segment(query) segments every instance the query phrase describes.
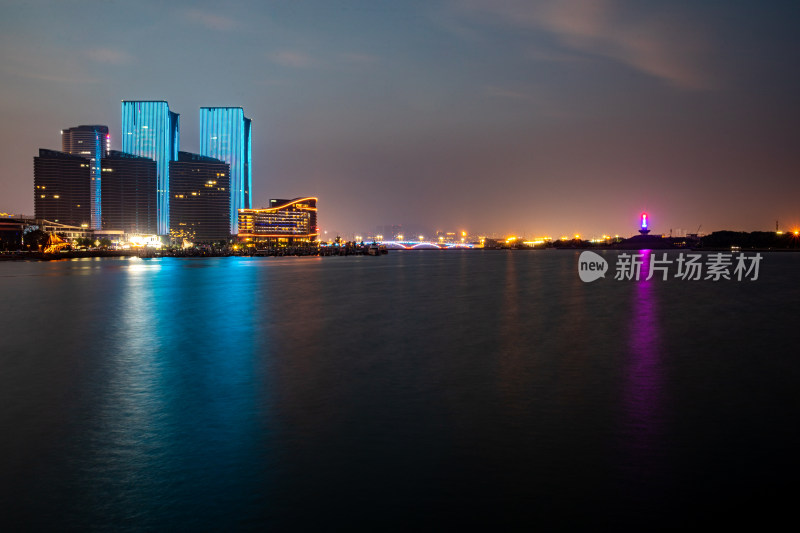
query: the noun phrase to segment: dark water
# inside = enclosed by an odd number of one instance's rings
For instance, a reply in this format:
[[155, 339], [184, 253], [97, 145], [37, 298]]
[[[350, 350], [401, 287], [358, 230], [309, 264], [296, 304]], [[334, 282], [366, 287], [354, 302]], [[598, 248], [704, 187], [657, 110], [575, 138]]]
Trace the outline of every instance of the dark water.
[[576, 252], [399, 252], [381, 257], [86, 260], [0, 264], [0, 475], [2, 479], [0, 526], [80, 530], [171, 529], [454, 529], [465, 524], [519, 528], [593, 526], [646, 530], [695, 524], [767, 523], [794, 515], [798, 478], [800, 254], [765, 254], [757, 282], [666, 281], [581, 283], [576, 273]]

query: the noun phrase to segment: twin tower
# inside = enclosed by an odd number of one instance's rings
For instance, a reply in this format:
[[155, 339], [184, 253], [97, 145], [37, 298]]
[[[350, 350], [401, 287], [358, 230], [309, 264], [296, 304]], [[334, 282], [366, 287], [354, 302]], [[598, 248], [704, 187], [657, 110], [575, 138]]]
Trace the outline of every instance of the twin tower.
[[[170, 199], [169, 162], [178, 160], [180, 137], [180, 114], [170, 111], [167, 101], [132, 101], [122, 100], [122, 151], [155, 160], [157, 169], [157, 230], [160, 235], [168, 235], [170, 227], [169, 207]], [[252, 184], [251, 157], [251, 120], [245, 116], [242, 107], [200, 107], [200, 155], [222, 160], [230, 166], [230, 234], [238, 233], [238, 209], [250, 209]]]

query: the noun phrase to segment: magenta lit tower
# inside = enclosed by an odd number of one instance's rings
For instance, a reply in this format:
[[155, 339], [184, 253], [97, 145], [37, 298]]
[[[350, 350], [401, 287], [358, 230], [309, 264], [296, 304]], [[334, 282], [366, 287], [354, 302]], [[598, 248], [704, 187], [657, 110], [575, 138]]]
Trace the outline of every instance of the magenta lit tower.
[[648, 222], [648, 217], [647, 213], [642, 213], [641, 218], [641, 227], [639, 231], [639, 233], [643, 236], [645, 236], [649, 234], [650, 230], [648, 226], [649, 220]]

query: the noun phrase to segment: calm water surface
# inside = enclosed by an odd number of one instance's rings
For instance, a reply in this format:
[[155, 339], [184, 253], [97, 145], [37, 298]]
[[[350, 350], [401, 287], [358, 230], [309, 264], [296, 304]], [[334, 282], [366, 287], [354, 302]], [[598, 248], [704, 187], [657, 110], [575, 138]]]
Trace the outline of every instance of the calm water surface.
[[1, 526], [79, 530], [204, 529], [452, 529], [464, 524], [531, 527], [606, 526], [645, 530], [707, 522], [716, 525], [793, 516], [798, 476], [800, 254], [765, 254], [758, 281], [579, 281], [576, 252], [450, 251], [393, 253], [380, 257], [164, 259], [114, 259], [0, 263], [0, 426]]

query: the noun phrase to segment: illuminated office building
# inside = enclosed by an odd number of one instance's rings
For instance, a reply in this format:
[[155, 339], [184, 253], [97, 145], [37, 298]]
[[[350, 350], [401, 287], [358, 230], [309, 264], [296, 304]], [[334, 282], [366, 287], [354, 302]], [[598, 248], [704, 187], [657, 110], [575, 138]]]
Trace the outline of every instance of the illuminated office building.
[[170, 162], [170, 236], [173, 241], [179, 243], [185, 240], [192, 242], [211, 242], [230, 239], [230, 201], [229, 184], [230, 176], [229, 165], [222, 160], [186, 152], [179, 152], [178, 160]]
[[242, 107], [201, 107], [200, 112], [200, 154], [221, 160], [230, 165], [230, 232], [236, 235], [238, 228], [237, 214], [239, 209], [248, 209], [252, 206], [251, 201], [252, 174], [251, 167], [251, 120], [245, 117]]
[[170, 111], [167, 101], [122, 101], [122, 151], [154, 160], [157, 166], [157, 231], [159, 235], [166, 235], [169, 231], [169, 185], [170, 181], [169, 162], [177, 160], [179, 144], [179, 114]]
[[270, 207], [261, 209], [240, 209], [238, 213], [239, 227], [239, 239], [245, 242], [262, 243], [273, 245], [290, 245], [314, 243], [318, 240], [317, 215], [317, 198], [311, 197], [303, 197], [290, 200], [270, 200]]
[[39, 149], [39, 156], [34, 157], [34, 210], [36, 218], [68, 225], [89, 227], [91, 220], [91, 161], [87, 158], [53, 150]]
[[102, 230], [120, 230], [130, 234], [157, 234], [157, 163], [151, 159], [117, 151], [109, 151], [102, 163]]
[[108, 127], [104, 125], [83, 125], [62, 130], [62, 152], [83, 157], [90, 161], [90, 207], [91, 215], [90, 228], [95, 229], [101, 229], [101, 161], [109, 149], [110, 139]]

